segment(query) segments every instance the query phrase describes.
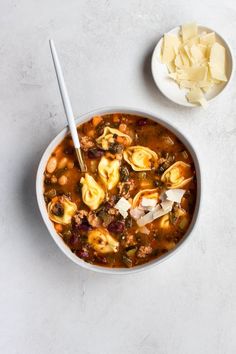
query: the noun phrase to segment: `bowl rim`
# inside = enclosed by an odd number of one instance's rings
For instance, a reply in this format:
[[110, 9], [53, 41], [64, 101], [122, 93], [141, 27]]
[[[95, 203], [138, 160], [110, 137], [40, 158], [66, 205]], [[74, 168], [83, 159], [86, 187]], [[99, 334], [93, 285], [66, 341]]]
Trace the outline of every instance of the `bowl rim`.
[[[209, 99], [207, 99], [207, 102], [211, 102], [221, 95], [222, 93], [226, 91], [232, 83], [232, 81], [234, 74], [235, 68], [233, 52], [232, 48], [227, 39], [226, 39], [217, 31], [209, 27], [202, 24], [197, 24], [197, 25], [200, 29], [205, 30], [208, 32], [214, 32], [216, 35], [225, 45], [229, 55], [229, 59], [231, 62], [231, 69], [230, 74], [228, 80], [222, 89], [213, 97]], [[171, 101], [180, 106], [185, 107], [191, 108], [200, 107], [199, 105], [191, 103], [186, 100], [186, 103], [182, 103], [166, 95], [166, 94], [159, 85], [155, 74], [154, 73], [154, 69], [156, 58], [157, 53], [159, 49], [159, 47], [162, 43], [163, 39], [163, 34], [156, 44], [153, 50], [151, 60], [151, 70], [153, 79], [157, 87], [164, 96]], [[180, 30], [181, 26], [182, 25], [179, 25], [164, 33], [170, 34], [168, 33], [174, 33], [179, 30]]]
[[86, 262], [75, 255], [56, 232], [51, 221], [49, 219], [43, 195], [43, 177], [47, 161], [52, 152], [69, 132], [68, 126], [62, 129], [49, 144], [45, 150], [40, 160], [36, 176], [36, 194], [38, 206], [43, 220], [47, 228], [49, 233], [62, 252], [72, 261], [83, 268], [105, 274], [125, 274], [136, 273], [141, 271], [150, 269], [166, 260], [179, 251], [186, 242], [196, 225], [198, 220], [200, 209], [202, 183], [201, 182], [201, 173], [199, 161], [195, 150], [189, 141], [173, 124], [166, 121], [162, 118], [158, 117], [156, 113], [137, 108], [122, 106], [109, 106], [96, 109], [81, 115], [75, 119], [77, 125], [82, 124], [90, 119], [95, 115], [100, 115], [116, 113], [133, 114], [141, 117], [145, 117], [155, 121], [169, 130], [174, 133], [187, 148], [191, 154], [194, 162], [196, 172], [197, 184], [197, 195], [194, 213], [191, 223], [186, 233], [176, 247], [160, 257], [141, 265], [130, 268], [110, 268], [91, 264]]

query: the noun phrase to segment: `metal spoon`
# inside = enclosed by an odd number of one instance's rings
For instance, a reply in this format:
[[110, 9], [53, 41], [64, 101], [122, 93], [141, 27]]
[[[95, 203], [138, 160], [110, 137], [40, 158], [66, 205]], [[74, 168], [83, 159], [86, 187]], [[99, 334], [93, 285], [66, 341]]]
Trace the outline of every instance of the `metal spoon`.
[[59, 60], [53, 40], [50, 39], [49, 42], [52, 56], [56, 73], [57, 78], [61, 96], [68, 123], [73, 141], [76, 153], [80, 168], [82, 172], [86, 172], [87, 169], [82, 156], [81, 149], [74, 117], [71, 104], [66, 86], [63, 75], [61, 67]]

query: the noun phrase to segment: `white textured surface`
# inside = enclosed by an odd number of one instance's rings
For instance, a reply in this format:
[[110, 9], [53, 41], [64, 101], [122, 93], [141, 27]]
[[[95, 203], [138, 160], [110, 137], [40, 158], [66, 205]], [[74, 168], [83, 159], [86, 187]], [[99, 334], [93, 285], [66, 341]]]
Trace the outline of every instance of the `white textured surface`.
[[[88, 1], [42, 0], [2, 0], [0, 15], [0, 78], [1, 136], [0, 233], [1, 237], [0, 258], [0, 352], [4, 354], [78, 353], [87, 354], [157, 354], [230, 354], [236, 352], [235, 322], [236, 314], [236, 229], [235, 206], [236, 151], [235, 80], [225, 94], [210, 105], [208, 110], [181, 108], [167, 101], [156, 89], [150, 75], [150, 54], [161, 34], [183, 22], [193, 20], [217, 29], [228, 39], [235, 53], [236, 4], [234, 0], [221, 1], [165, 0]], [[203, 173], [204, 191], [199, 222], [186, 246], [174, 257], [150, 271], [131, 276], [117, 277], [91, 273], [77, 267], [62, 254], [47, 233], [37, 209], [34, 187], [35, 173], [41, 154], [50, 140], [66, 124], [49, 50], [48, 41], [49, 37], [54, 37], [64, 70], [75, 113], [79, 114], [100, 106], [117, 104], [147, 108], [173, 123], [189, 136], [199, 155]]]

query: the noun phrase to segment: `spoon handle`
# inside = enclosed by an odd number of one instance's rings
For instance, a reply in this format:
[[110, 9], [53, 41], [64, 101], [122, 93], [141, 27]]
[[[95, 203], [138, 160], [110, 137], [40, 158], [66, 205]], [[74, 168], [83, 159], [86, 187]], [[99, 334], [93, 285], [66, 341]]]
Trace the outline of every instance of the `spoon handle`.
[[56, 74], [60, 91], [61, 96], [64, 108], [69, 126], [73, 141], [76, 152], [80, 167], [82, 172], [86, 172], [86, 167], [82, 158], [81, 149], [76, 126], [73, 112], [66, 85], [65, 82], [62, 71], [58, 56], [56, 50], [53, 40], [50, 39], [49, 42], [52, 56]]

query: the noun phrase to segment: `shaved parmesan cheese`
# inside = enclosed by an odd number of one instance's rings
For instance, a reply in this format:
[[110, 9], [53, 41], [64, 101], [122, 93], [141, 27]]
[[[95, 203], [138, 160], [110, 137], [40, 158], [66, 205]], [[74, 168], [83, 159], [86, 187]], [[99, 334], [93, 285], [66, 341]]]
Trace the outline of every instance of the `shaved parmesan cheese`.
[[189, 80], [192, 81], [196, 82], [198, 81], [202, 81], [206, 78], [208, 69], [207, 67], [188, 67], [181, 71], [178, 75], [179, 79]]
[[207, 103], [203, 94], [203, 93], [200, 88], [196, 87], [194, 88], [192, 88], [186, 95], [187, 98], [189, 102], [194, 103], [199, 103], [203, 106], [206, 106], [207, 104]]
[[184, 46], [184, 50], [190, 62], [193, 61], [191, 59], [191, 55], [189, 47], [186, 45]]
[[131, 204], [123, 197], [115, 204], [114, 208], [115, 207], [123, 217], [124, 218], [126, 218], [128, 215], [127, 209], [128, 211], [131, 207]]
[[175, 73], [170, 73], [168, 76], [174, 80], [177, 81], [178, 79], [178, 75], [175, 71]]
[[123, 216], [124, 220], [128, 215], [128, 212], [121, 209], [120, 208], [119, 213]]
[[198, 83], [198, 87], [201, 88], [208, 88], [212, 86], [212, 83], [210, 81], [206, 81], [202, 80], [204, 81], [199, 81]]
[[200, 43], [205, 45], [209, 45], [211, 46], [216, 42], [215, 33], [213, 32], [209, 33], [208, 33], [200, 36]]
[[190, 49], [192, 45], [196, 45], [199, 44], [199, 36], [198, 35], [194, 37], [193, 37], [185, 42], [186, 46], [187, 45]]
[[132, 209], [130, 210], [130, 214], [133, 218], [137, 220], [138, 219], [145, 215], [145, 213], [144, 209], [141, 209], [137, 207], [137, 208]]
[[163, 40], [163, 41], [162, 62], [166, 64], [167, 63], [169, 63], [173, 61], [178, 50], [179, 43], [180, 43], [179, 39], [175, 35], [165, 34]]
[[145, 226], [146, 224], [150, 223], [156, 219], [170, 212], [172, 208], [173, 204], [173, 202], [171, 206], [171, 207], [165, 209], [165, 210], [158, 204], [153, 210], [146, 214], [144, 216], [137, 220], [137, 223], [139, 227]]
[[175, 66], [174, 62], [170, 62], [166, 64], [168, 69], [169, 73], [171, 73], [175, 72]]
[[115, 205], [114, 207], [119, 210], [127, 211], [128, 210], [131, 208], [131, 205], [123, 196]]
[[175, 58], [175, 62], [174, 60], [175, 66], [176, 66], [180, 68], [183, 67], [184, 64], [183, 63], [182, 59], [180, 55], [177, 55]]
[[166, 201], [161, 202], [161, 205], [162, 209], [166, 211], [167, 210], [172, 209], [173, 205], [173, 201], [169, 200], [164, 200]]
[[188, 67], [190, 65], [190, 61], [184, 49], [185, 48], [181, 48], [179, 52], [180, 52], [180, 55], [184, 65], [184, 67]]
[[205, 109], [206, 109], [208, 105], [207, 101], [204, 96], [199, 100], [200, 105]]
[[196, 23], [189, 23], [191, 24], [186, 24], [182, 25], [182, 35], [183, 41], [185, 41], [192, 38], [193, 37], [197, 36], [198, 33], [198, 29]]
[[206, 61], [208, 58], [208, 54], [209, 54], [207, 50], [208, 48], [206, 45], [200, 44], [198, 46], [199, 49], [202, 53]]
[[213, 86], [210, 85], [208, 86], [200, 88], [204, 91], [203, 92], [207, 93], [211, 88]]
[[214, 79], [222, 81], [227, 81], [227, 79], [225, 73], [225, 48], [221, 45], [218, 43], [214, 43], [214, 44], [211, 49], [210, 56], [210, 61], [209, 63], [211, 75]]
[[207, 59], [204, 56], [203, 51], [198, 47], [200, 46], [194, 45], [193, 45], [190, 50], [192, 58], [194, 59], [195, 64], [203, 62], [203, 61]]
[[206, 32], [198, 33], [198, 26], [194, 23], [182, 25], [180, 35], [165, 34], [163, 39], [162, 56], [162, 62], [167, 65], [168, 71], [169, 72], [168, 76], [178, 84], [181, 89], [186, 89], [190, 91], [186, 94], [186, 98], [190, 103], [199, 104], [206, 108], [207, 102], [205, 98], [204, 93], [208, 92], [213, 86], [221, 83], [227, 81], [225, 66], [225, 48], [216, 41], [216, 37], [214, 32], [208, 33]]
[[190, 88], [188, 89], [194, 88], [196, 84], [192, 81], [186, 80], [180, 80], [179, 83], [180, 88]]
[[183, 189], [169, 189], [171, 190], [167, 190], [165, 193], [167, 200], [170, 201], [178, 203], [180, 203], [182, 198], [186, 191]]
[[155, 207], [157, 203], [157, 200], [156, 199], [152, 199], [144, 197], [143, 197], [141, 201], [141, 206], [145, 208], [146, 207]]

